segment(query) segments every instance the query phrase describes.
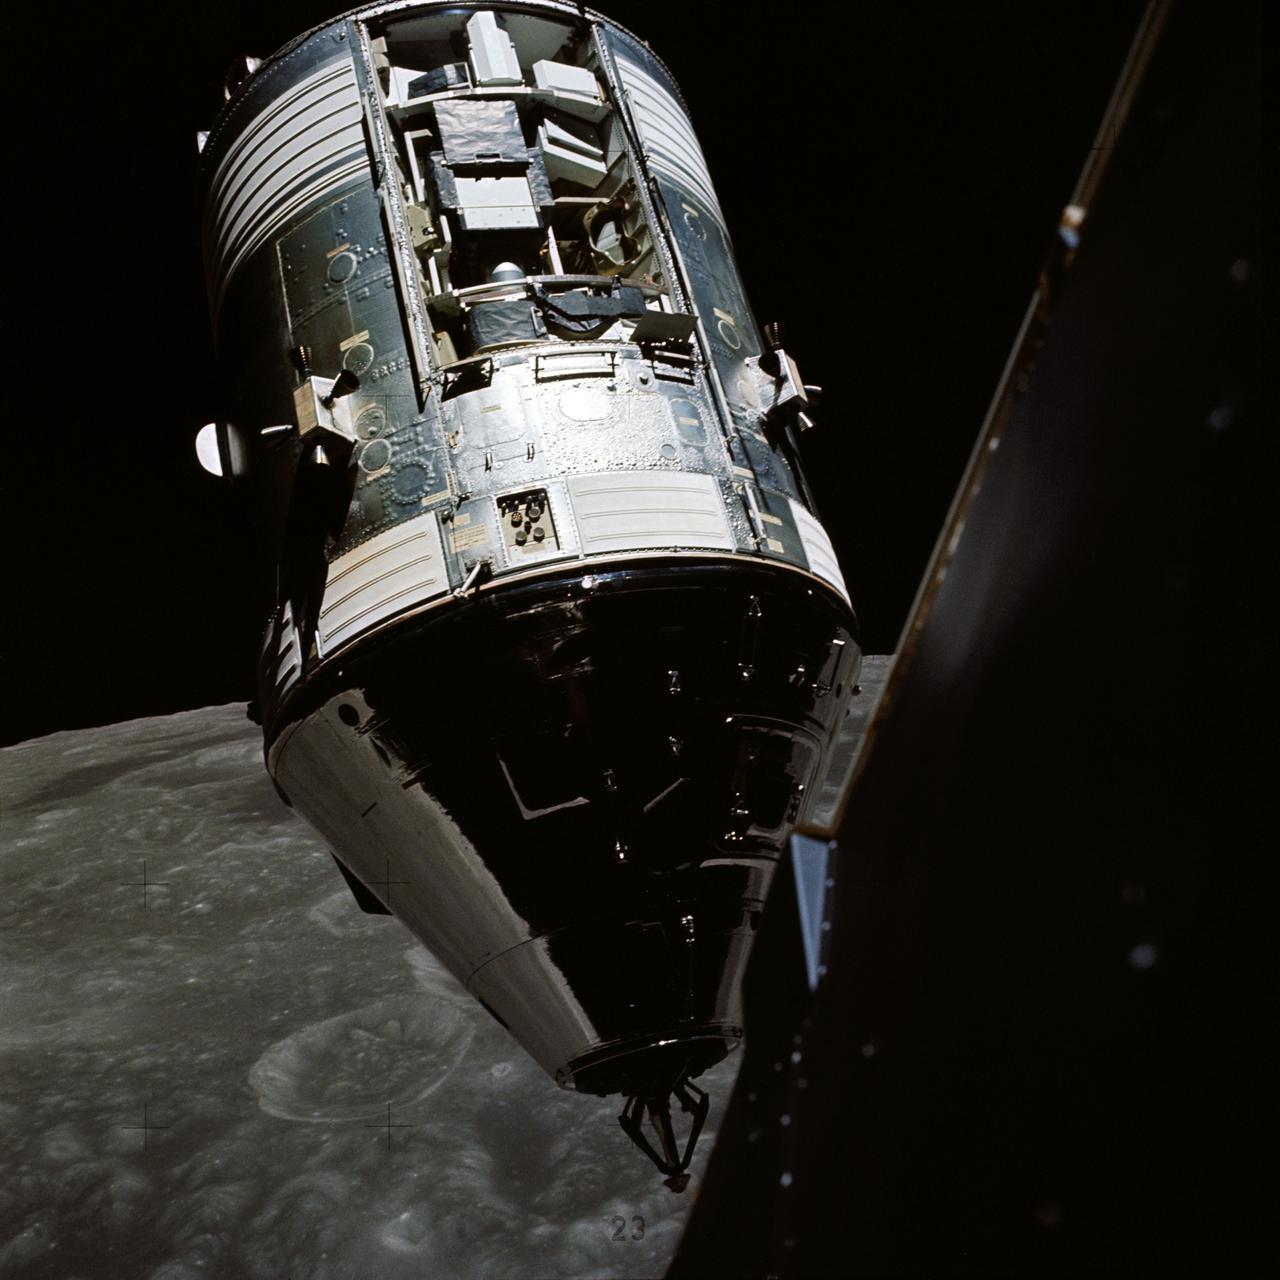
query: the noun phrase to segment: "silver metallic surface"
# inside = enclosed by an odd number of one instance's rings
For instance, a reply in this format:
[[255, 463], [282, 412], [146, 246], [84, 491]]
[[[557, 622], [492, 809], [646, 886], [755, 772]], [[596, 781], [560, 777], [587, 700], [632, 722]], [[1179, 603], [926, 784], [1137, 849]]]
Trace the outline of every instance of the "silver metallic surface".
[[860, 658], [846, 589], [829, 539], [810, 508], [793, 453], [792, 419], [808, 402], [793, 361], [756, 330], [703, 153], [673, 81], [650, 51], [613, 22], [567, 3], [512, 5], [377, 4], [315, 30], [265, 62], [237, 91], [204, 147], [207, 249], [220, 355], [234, 389], [232, 422], [257, 448], [247, 468], [264, 516], [273, 595], [261, 666], [260, 700], [272, 776], [353, 877], [412, 929], [560, 1083], [587, 1091], [659, 1094], [720, 1058], [740, 1039], [740, 980], [774, 868], [802, 811], [830, 801], [833, 752]]

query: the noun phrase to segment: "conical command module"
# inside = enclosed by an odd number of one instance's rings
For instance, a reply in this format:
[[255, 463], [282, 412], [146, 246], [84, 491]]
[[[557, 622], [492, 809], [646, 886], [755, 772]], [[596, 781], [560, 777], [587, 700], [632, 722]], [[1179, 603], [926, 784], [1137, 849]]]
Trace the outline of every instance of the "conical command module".
[[[708, 1101], [693, 1080], [741, 1042], [741, 978], [771, 881], [794, 829], [829, 830], [843, 800], [851, 754], [840, 733], [861, 662], [854, 619], [837, 560], [797, 465], [796, 444], [816, 397], [773, 332], [762, 336], [747, 303], [716, 194], [676, 83], [649, 47], [605, 16], [554, 0], [500, 5], [380, 3], [338, 18], [228, 76], [226, 105], [201, 145], [204, 247], [225, 414], [196, 438], [201, 461], [245, 496], [261, 536], [265, 622], [256, 696], [270, 773], [285, 800], [325, 838], [361, 906], [397, 916], [563, 1088], [624, 1098], [621, 1124], [679, 1190]], [[671, 1103], [689, 1115], [678, 1138]]]

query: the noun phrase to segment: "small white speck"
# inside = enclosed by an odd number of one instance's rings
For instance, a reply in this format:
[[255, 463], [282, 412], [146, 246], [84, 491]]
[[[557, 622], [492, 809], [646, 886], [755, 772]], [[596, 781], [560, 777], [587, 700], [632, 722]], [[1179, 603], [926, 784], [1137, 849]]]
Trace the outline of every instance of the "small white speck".
[[785, 1188], [792, 1186], [793, 1179], [792, 1174], [788, 1171], [784, 1171], [780, 1178], [780, 1185]]
[[781, 1123], [783, 1127], [789, 1127], [791, 1123], [791, 1118], [789, 1114], [785, 1114], [781, 1116]]
[[1135, 945], [1130, 951], [1128, 959], [1131, 967], [1140, 971], [1150, 970], [1156, 964], [1158, 957], [1157, 947], [1151, 943], [1143, 943]]
[[801, 1052], [797, 1050], [792, 1052], [790, 1060], [793, 1064], [798, 1064], [801, 1060], [802, 1057]]
[[865, 1059], [870, 1059], [874, 1057], [876, 1053], [876, 1048], [875, 1044], [871, 1042], [867, 1042], [862, 1045], [860, 1050], [861, 1056]]

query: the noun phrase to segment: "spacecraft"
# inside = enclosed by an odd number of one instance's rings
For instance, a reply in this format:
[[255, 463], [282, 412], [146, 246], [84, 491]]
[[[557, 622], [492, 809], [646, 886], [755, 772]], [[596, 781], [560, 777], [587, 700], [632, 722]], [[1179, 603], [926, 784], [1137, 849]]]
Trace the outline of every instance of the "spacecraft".
[[677, 85], [648, 46], [607, 17], [558, 0], [507, 4], [377, 3], [313, 29], [264, 61], [245, 60], [227, 80], [225, 108], [200, 142], [204, 252], [225, 414], [196, 437], [201, 463], [237, 486], [253, 512], [261, 546], [265, 626], [256, 678], [267, 766], [283, 798], [324, 837], [360, 906], [399, 918], [563, 1088], [624, 1098], [620, 1124], [679, 1191], [709, 1102], [694, 1080], [742, 1041], [741, 979], [769, 889], [794, 831], [831, 832], [846, 792], [854, 746], [844, 729], [862, 658], [845, 583], [796, 458], [815, 398], [772, 328], [761, 334], [744, 295], [721, 208]]

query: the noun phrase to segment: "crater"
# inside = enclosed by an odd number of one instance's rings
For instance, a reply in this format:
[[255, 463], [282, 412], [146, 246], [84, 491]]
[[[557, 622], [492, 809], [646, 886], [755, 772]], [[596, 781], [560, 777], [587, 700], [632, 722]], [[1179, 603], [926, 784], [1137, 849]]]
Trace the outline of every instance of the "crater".
[[419, 1104], [443, 1084], [468, 1049], [474, 1029], [456, 1002], [424, 996], [398, 996], [380, 1000], [357, 1010], [312, 1025], [270, 1047], [250, 1070], [249, 1079], [264, 1112], [286, 1119], [315, 1122], [367, 1120], [389, 1104], [395, 1109]]

